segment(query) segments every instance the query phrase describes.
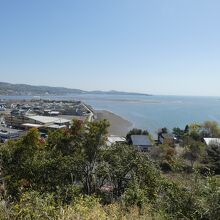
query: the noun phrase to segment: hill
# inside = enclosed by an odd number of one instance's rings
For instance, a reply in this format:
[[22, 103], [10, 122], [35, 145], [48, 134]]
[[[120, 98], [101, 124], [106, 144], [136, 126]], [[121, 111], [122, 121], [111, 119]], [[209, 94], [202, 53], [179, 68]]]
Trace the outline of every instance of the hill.
[[101, 94], [120, 95], [149, 95], [147, 94], [137, 93], [133, 93], [117, 91], [86, 91], [78, 89], [74, 89], [61, 87], [39, 86], [36, 86], [24, 84], [13, 84], [4, 82], [0, 82], [0, 95], [58, 95], [77, 94]]

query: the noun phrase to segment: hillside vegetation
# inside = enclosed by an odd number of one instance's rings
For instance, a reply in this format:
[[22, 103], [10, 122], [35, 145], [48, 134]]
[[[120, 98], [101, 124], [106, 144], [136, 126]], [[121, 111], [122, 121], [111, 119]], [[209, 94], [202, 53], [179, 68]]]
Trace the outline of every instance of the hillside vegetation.
[[57, 219], [61, 220], [86, 219], [116, 220], [125, 219], [193, 219], [216, 220], [220, 219], [220, 184], [218, 176], [219, 172], [220, 147], [214, 144], [208, 148], [202, 141], [203, 136], [220, 135], [218, 126], [213, 123], [189, 126], [183, 131], [177, 128], [173, 131], [181, 136], [179, 147], [182, 151], [177, 151], [173, 143], [168, 142], [158, 146], [152, 151], [147, 153], [139, 151], [130, 144], [117, 144], [110, 147], [105, 145], [109, 122], [105, 121], [85, 123], [74, 121], [72, 128], [50, 132], [47, 140], [40, 138], [39, 132], [34, 129], [30, 130], [27, 135], [17, 141], [11, 141], [0, 146], [1, 160], [1, 186], [0, 219]]

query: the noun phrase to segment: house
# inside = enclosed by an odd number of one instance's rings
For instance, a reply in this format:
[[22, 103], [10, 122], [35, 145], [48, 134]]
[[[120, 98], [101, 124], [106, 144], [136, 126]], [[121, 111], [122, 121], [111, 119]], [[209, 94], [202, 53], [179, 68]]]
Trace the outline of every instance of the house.
[[123, 137], [111, 135], [111, 137], [110, 135], [107, 139], [107, 143], [106, 141], [107, 146], [110, 146], [117, 143], [125, 143], [126, 141], [127, 140]]
[[18, 139], [23, 133], [22, 131], [15, 129], [13, 129], [5, 127], [0, 127], [0, 142], [6, 142], [7, 140], [14, 139]]
[[204, 138], [204, 140], [207, 146], [209, 146], [213, 144], [218, 145], [220, 146], [220, 138]]
[[4, 103], [0, 103], [0, 111], [5, 111], [6, 109], [6, 104]]
[[132, 144], [136, 147], [141, 151], [146, 151], [150, 148], [153, 147], [153, 143], [151, 141], [148, 137], [149, 136], [143, 135], [131, 135]]

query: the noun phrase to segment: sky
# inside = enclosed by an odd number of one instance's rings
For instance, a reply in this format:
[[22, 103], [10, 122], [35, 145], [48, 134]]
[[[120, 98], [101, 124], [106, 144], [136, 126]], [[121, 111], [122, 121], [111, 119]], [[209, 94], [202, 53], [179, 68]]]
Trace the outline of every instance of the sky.
[[220, 0], [214, 0], [18, 0], [0, 0], [0, 82], [23, 83], [35, 85], [61, 86], [86, 90], [114, 90], [166, 95], [183, 95], [220, 96]]

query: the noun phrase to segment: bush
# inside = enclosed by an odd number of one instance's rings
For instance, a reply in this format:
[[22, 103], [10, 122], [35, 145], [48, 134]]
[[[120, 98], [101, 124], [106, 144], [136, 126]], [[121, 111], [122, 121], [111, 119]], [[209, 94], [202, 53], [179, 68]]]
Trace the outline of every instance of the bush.
[[12, 218], [10, 219], [16, 219], [28, 220], [30, 219], [35, 220], [43, 219], [41, 220], [56, 219], [57, 213], [57, 208], [56, 208], [54, 199], [53, 195], [49, 194], [42, 194], [42, 195], [38, 192], [33, 191], [29, 192], [23, 193], [21, 197], [19, 202], [13, 206], [12, 211]]
[[158, 219], [158, 220], [162, 219], [160, 215], [156, 214], [155, 216], [151, 215], [150, 209], [146, 204], [143, 208], [141, 214], [139, 207], [135, 206], [124, 208], [121, 204], [117, 203], [111, 204], [112, 205], [102, 206], [100, 204], [100, 200], [93, 196], [83, 196], [85, 197], [80, 197], [73, 205], [67, 206], [62, 209], [61, 210], [58, 219], [61, 220], [76, 220], [74, 219], [83, 220], [145, 220]]
[[84, 219], [82, 220], [98, 219], [102, 220], [107, 219], [107, 217], [106, 213], [102, 207], [99, 199], [92, 196], [83, 196], [79, 198], [73, 205], [67, 206], [61, 209], [58, 219], [61, 220], [67, 220], [80, 219], [78, 220]]
[[147, 202], [147, 192], [143, 189], [141, 189], [138, 183], [134, 180], [132, 184], [131, 182], [129, 186], [126, 190], [123, 196], [123, 200], [125, 204], [125, 207], [138, 206], [141, 210]]

